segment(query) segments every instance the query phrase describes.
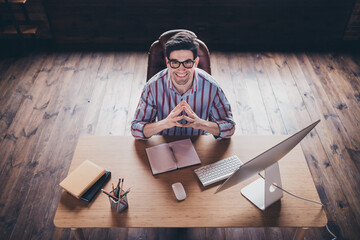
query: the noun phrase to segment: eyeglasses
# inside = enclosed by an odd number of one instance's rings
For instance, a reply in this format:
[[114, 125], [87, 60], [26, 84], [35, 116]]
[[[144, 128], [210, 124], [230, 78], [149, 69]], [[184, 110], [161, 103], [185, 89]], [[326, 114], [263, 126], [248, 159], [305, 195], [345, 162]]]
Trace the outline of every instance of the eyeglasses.
[[190, 59], [186, 60], [182, 62], [175, 60], [171, 59], [173, 60], [169, 60], [169, 64], [171, 68], [175, 69], [179, 68], [181, 64], [185, 67], [184, 68], [190, 69], [191, 68], [194, 66], [195, 61]]

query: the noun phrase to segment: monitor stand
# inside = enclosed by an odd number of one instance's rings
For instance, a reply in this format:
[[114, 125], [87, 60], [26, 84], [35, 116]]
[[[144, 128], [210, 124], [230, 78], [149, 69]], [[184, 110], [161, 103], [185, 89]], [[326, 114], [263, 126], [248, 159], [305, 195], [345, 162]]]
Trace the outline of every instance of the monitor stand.
[[265, 210], [269, 206], [282, 198], [283, 194], [282, 190], [279, 189], [271, 184], [276, 184], [277, 186], [282, 187], [279, 168], [278, 163], [276, 163], [265, 169], [265, 179], [261, 178], [258, 179], [248, 185], [241, 190], [242, 195], [244, 196], [261, 210]]

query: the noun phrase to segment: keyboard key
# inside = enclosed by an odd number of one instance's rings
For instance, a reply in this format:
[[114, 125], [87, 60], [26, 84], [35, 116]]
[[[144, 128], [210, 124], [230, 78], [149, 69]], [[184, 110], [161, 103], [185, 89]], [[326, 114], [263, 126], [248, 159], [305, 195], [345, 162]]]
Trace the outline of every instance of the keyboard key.
[[203, 185], [204, 187], [222, 180], [226, 179], [233, 174], [234, 171], [238, 169], [241, 165], [243, 165], [242, 161], [235, 155], [229, 157], [219, 161], [202, 167], [194, 170], [194, 171]]

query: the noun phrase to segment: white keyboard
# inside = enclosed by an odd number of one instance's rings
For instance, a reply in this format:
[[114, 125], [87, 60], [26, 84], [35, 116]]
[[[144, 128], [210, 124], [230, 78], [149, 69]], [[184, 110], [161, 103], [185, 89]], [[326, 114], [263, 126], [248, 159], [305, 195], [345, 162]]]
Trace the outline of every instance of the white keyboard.
[[211, 164], [204, 166], [194, 170], [194, 171], [203, 185], [204, 187], [216, 182], [226, 179], [236, 170], [242, 165], [243, 165], [242, 161], [235, 155], [229, 157]]

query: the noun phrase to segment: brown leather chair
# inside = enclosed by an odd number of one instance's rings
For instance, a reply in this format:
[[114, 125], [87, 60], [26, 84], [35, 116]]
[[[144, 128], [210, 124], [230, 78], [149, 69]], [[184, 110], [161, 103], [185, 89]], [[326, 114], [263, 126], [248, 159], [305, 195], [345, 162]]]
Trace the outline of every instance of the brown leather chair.
[[[165, 57], [166, 59], [165, 49], [165, 45], [169, 38], [179, 32], [184, 31], [188, 32], [196, 37], [198, 37], [194, 33], [188, 30], [179, 29], [175, 30], [170, 30], [164, 33], [152, 44], [148, 53], [148, 62], [147, 77], [147, 81], [153, 76], [160, 71], [166, 68], [166, 64]], [[204, 42], [196, 38], [196, 40], [199, 44], [199, 48], [198, 55], [200, 59], [197, 67], [202, 69], [211, 75], [210, 58], [210, 54], [208, 49]]]

